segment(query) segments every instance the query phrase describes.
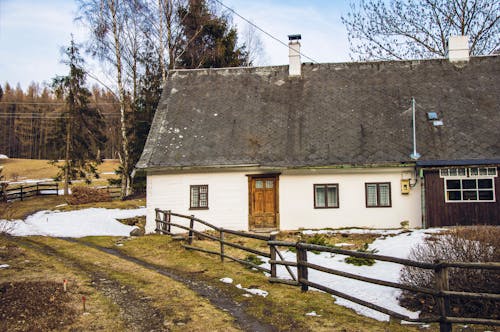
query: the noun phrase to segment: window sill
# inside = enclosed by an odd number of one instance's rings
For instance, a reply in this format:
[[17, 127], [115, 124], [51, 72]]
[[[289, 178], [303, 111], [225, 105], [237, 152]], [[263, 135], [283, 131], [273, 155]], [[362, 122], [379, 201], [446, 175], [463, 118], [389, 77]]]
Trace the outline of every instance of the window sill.
[[208, 207], [204, 208], [206, 207], [190, 207], [189, 210], [207, 210], [209, 209]]

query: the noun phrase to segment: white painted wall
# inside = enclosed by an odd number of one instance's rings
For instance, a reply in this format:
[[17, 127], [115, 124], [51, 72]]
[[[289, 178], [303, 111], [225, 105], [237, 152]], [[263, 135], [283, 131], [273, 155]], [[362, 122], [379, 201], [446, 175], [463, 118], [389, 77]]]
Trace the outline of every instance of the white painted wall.
[[[373, 168], [371, 169], [311, 170], [291, 170], [283, 171], [279, 178], [280, 229], [287, 230], [302, 228], [374, 227], [379, 228], [399, 228], [402, 221], [410, 221], [410, 227], [421, 227], [420, 182], [415, 186], [407, 196], [400, 193], [400, 180], [413, 174], [413, 168]], [[181, 214], [194, 215], [215, 225], [237, 230], [248, 230], [248, 179], [246, 175], [253, 172], [224, 172], [162, 174], [147, 174], [147, 219], [146, 232], [153, 232], [155, 228], [154, 208], [168, 209]], [[392, 207], [376, 208], [366, 208], [365, 203], [365, 182], [391, 182], [391, 193]], [[314, 209], [313, 184], [337, 183], [339, 187], [339, 208], [327, 209]], [[209, 185], [209, 210], [189, 210], [189, 185], [205, 185]]]
[[[281, 229], [359, 227], [382, 228], [399, 228], [402, 221], [410, 221], [410, 227], [421, 227], [420, 182], [412, 189], [408, 195], [401, 194], [400, 183], [404, 170], [406, 176], [411, 176], [407, 169], [395, 168], [391, 169], [376, 169], [364, 170], [362, 174], [357, 170], [335, 170], [327, 174], [310, 171], [308, 175], [301, 172], [290, 173], [280, 177], [280, 195]], [[367, 208], [365, 200], [365, 182], [391, 182], [391, 207]], [[339, 187], [339, 208], [323, 209], [314, 209], [314, 203], [313, 184], [325, 184], [328, 183], [337, 183]]]
[[[146, 232], [153, 232], [155, 228], [155, 214], [154, 209], [158, 208], [188, 215], [192, 214], [199, 218], [215, 225], [237, 230], [248, 230], [248, 180], [244, 172], [219, 172], [217, 173], [194, 173], [151, 175], [147, 175], [147, 217]], [[208, 195], [209, 210], [190, 210], [190, 185], [208, 185], [209, 190]]]

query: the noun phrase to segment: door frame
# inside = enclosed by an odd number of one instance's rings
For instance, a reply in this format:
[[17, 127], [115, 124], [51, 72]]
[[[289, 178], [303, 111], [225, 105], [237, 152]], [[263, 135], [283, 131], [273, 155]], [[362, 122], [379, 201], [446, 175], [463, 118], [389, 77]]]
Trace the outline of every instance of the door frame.
[[[266, 173], [262, 174], [247, 174], [248, 182], [248, 231], [259, 231], [264, 232], [278, 230], [280, 229], [280, 219], [279, 196], [279, 177], [282, 173]], [[275, 222], [276, 226], [272, 228], [256, 228], [252, 227], [251, 221], [252, 217], [252, 204], [253, 200], [252, 193], [252, 182], [254, 178], [275, 178], [275, 198], [274, 196], [275, 202]]]

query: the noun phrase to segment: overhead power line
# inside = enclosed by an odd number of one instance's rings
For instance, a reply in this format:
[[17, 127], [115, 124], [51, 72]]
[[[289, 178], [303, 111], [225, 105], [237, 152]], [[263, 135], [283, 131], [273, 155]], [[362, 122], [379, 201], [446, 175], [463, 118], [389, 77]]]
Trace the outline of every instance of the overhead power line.
[[[225, 5], [222, 1], [218, 0], [213, 0], [218, 3], [222, 6], [227, 9], [240, 18], [260, 31], [266, 35], [279, 43], [289, 49], [289, 45], [278, 38], [269, 33], [241, 15], [231, 8]], [[317, 61], [308, 56], [301, 52], [299, 52], [300, 55], [308, 59], [314, 63], [318, 63]]]

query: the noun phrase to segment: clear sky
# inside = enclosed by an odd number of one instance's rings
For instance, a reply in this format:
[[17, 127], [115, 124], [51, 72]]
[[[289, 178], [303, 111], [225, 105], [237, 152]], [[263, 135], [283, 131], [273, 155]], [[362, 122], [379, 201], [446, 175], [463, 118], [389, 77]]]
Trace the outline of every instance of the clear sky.
[[[86, 29], [74, 22], [77, 6], [73, 0], [0, 0], [0, 85], [8, 82], [12, 85], [20, 83], [24, 90], [32, 80], [40, 83], [48, 82], [56, 75], [66, 74], [67, 68], [60, 63], [62, 47], [68, 45], [72, 33], [78, 43], [86, 40]], [[302, 34], [302, 53], [319, 62], [340, 62], [349, 60], [347, 34], [340, 20], [341, 15], [345, 15], [348, 9], [348, 0], [222, 0], [222, 2], [269, 33], [286, 43], [288, 34]], [[261, 33], [260, 37], [264, 45], [266, 56], [265, 65], [287, 64], [288, 60], [288, 52], [287, 48]], [[241, 32], [247, 24], [233, 14], [233, 22]], [[88, 59], [91, 72], [99, 73], [98, 64]], [[306, 62], [310, 60], [301, 59]]]

